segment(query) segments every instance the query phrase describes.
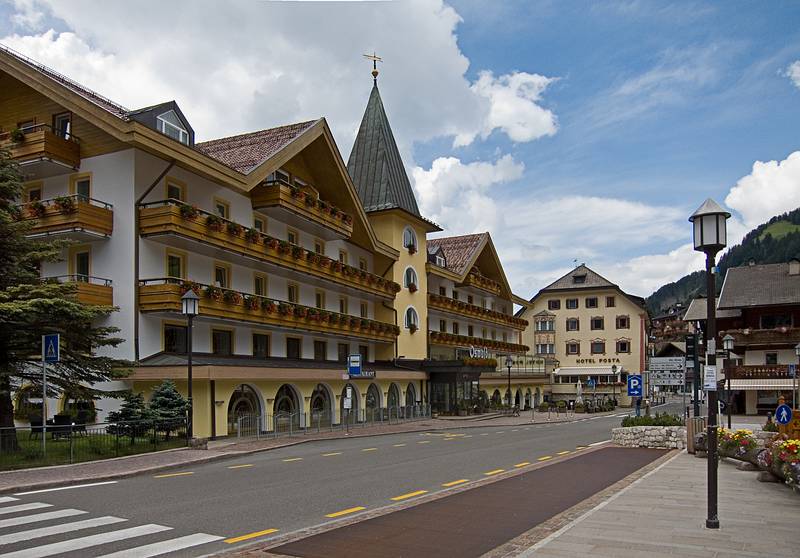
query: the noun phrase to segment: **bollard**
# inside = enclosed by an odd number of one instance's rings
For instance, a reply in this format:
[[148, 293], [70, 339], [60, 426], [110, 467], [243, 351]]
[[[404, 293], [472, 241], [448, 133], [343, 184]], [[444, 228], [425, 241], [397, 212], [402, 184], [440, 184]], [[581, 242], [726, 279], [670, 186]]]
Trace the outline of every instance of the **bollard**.
[[70, 450], [70, 463], [71, 465], [74, 461], [73, 446], [74, 445], [73, 440], [73, 433], [74, 421], [70, 426], [69, 438]]

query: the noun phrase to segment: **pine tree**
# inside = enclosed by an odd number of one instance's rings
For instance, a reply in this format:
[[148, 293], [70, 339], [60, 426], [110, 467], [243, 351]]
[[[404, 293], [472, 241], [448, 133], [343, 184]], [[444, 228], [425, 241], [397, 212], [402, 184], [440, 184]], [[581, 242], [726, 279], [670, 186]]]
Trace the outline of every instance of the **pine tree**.
[[165, 432], [168, 439], [171, 432], [177, 430], [185, 423], [186, 415], [188, 408], [188, 402], [178, 391], [172, 380], [164, 380], [154, 391], [149, 406], [149, 411], [152, 418], [157, 421], [157, 425], [159, 429]]
[[[118, 329], [93, 325], [116, 309], [78, 303], [75, 285], [42, 281], [39, 276], [39, 262], [59, 260], [66, 245], [65, 241], [35, 240], [25, 237], [33, 223], [21, 219], [16, 204], [22, 194], [22, 185], [18, 167], [5, 150], [0, 150], [0, 428], [0, 451], [15, 451], [18, 447], [14, 427], [12, 393], [24, 385], [35, 385], [41, 392], [41, 335], [58, 332], [61, 336], [61, 362], [48, 366], [48, 396], [52, 397], [71, 390], [89, 392], [95, 398], [102, 393], [92, 388], [93, 384], [124, 377], [126, 363], [96, 353], [117, 345], [123, 340], [113, 336]], [[115, 396], [120, 393], [102, 394]]]
[[153, 423], [147, 424], [153, 417], [145, 404], [143, 394], [129, 392], [123, 395], [123, 402], [119, 411], [113, 411], [108, 413], [108, 420], [114, 424], [108, 427], [108, 433], [123, 436], [130, 436], [132, 445], [134, 444], [136, 436], [142, 435], [150, 429]]

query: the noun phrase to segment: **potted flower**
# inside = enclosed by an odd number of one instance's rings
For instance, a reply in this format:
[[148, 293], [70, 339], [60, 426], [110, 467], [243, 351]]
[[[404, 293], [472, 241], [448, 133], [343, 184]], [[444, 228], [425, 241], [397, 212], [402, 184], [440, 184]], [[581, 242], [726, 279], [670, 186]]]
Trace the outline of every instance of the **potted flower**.
[[248, 242], [253, 243], [258, 243], [259, 238], [261, 234], [259, 231], [253, 228], [247, 228], [244, 233], [244, 237]]
[[330, 312], [326, 311], [321, 311], [320, 314], [320, 321], [323, 323], [330, 323], [332, 314]]
[[348, 225], [352, 225], [353, 219], [353, 218], [351, 215], [347, 214], [343, 214], [342, 216], [342, 220]]
[[291, 305], [284, 303], [281, 302], [278, 307], [278, 311], [280, 315], [284, 316], [288, 316], [289, 314], [293, 313], [293, 308]]
[[260, 309], [261, 305], [261, 302], [259, 298], [255, 296], [245, 296], [244, 301], [246, 308], [252, 311], [256, 311]]
[[222, 290], [217, 287], [209, 285], [205, 287], [204, 292], [205, 296], [217, 302], [221, 300], [222, 296]]
[[242, 296], [238, 292], [226, 289], [223, 294], [223, 301], [229, 304], [239, 304], [242, 300]]
[[9, 206], [9, 214], [12, 219], [16, 221], [23, 219], [23, 213], [21, 208], [16, 205], [12, 205], [14, 206]]
[[413, 334], [418, 330], [418, 326], [415, 324], [410, 324], [408, 329], [411, 334]]
[[343, 268], [343, 265], [341, 261], [335, 260], [332, 267], [334, 272], [341, 272]]
[[314, 308], [307, 310], [307, 316], [308, 320], [312, 321], [317, 322], [320, 320], [320, 313], [318, 309]]
[[294, 311], [294, 316], [297, 318], [306, 318], [307, 316], [307, 309], [301, 306], [295, 306]]
[[288, 241], [284, 240], [280, 240], [279, 243], [278, 251], [282, 254], [289, 254], [291, 251], [291, 245]]
[[329, 208], [328, 204], [324, 201], [320, 199], [317, 201], [317, 205], [318, 209], [325, 213], [329, 213]]
[[190, 290], [194, 292], [195, 294], [199, 295], [201, 291], [201, 288], [199, 284], [195, 282], [186, 280], [182, 282], [179, 289], [181, 296]]
[[412, 255], [416, 253], [417, 249], [415, 244], [409, 244], [407, 248], [410, 255]]
[[24, 141], [25, 135], [23, 131], [19, 128], [15, 128], [10, 131], [9, 136], [12, 142], [16, 143], [20, 143]]
[[46, 207], [42, 201], [38, 200], [34, 200], [28, 204], [28, 211], [31, 216], [35, 218], [43, 217], [46, 211]]
[[267, 299], [263, 299], [262, 302], [262, 310], [266, 311], [268, 313], [275, 313], [277, 310], [277, 306], [274, 301]]
[[408, 286], [408, 290], [412, 293], [416, 292], [418, 289], [418, 288], [415, 283], [409, 283]]
[[331, 205], [330, 212], [331, 217], [335, 218], [339, 218], [342, 214], [340, 210], [337, 208]]
[[270, 237], [269, 237], [266, 242], [267, 246], [271, 249], [273, 250], [277, 250], [278, 249], [280, 245], [278, 240], [274, 238]]
[[229, 221], [226, 225], [227, 232], [235, 236], [239, 236], [242, 233], [243, 227], [237, 223]]
[[313, 197], [307, 194], [306, 193], [305, 199], [305, 203], [306, 207], [313, 208], [316, 206], [316, 202], [313, 198]]
[[198, 216], [199, 212], [197, 206], [183, 203], [179, 203], [179, 212], [182, 218], [187, 219], [194, 219]]
[[298, 187], [294, 186], [289, 186], [290, 190], [290, 194], [292, 198], [298, 199], [302, 199], [302, 192]]
[[298, 260], [303, 258], [305, 254], [305, 250], [301, 247], [299, 246], [293, 246], [291, 252], [293, 258]]
[[77, 210], [75, 200], [70, 196], [62, 196], [55, 198], [54, 203], [55, 207], [60, 211], [64, 213], [71, 213]]
[[320, 264], [322, 268], [329, 268], [331, 265], [332, 261], [329, 257], [322, 256], [320, 259]]
[[216, 215], [211, 214], [207, 216], [205, 222], [207, 227], [211, 230], [217, 232], [221, 232], [224, 226], [222, 219]]

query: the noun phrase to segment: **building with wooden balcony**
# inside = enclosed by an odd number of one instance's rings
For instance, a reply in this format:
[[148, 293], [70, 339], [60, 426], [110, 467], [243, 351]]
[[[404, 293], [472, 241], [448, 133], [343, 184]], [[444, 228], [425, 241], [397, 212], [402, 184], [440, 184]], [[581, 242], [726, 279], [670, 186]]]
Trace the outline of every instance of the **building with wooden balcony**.
[[8, 149], [12, 158], [17, 161], [24, 176], [31, 179], [39, 179], [76, 172], [80, 166], [80, 141], [78, 137], [73, 135], [67, 130], [54, 128], [48, 124], [38, 124], [32, 120], [22, 122], [10, 131], [0, 133], [0, 148]]
[[30, 228], [26, 234], [31, 237], [64, 237], [80, 241], [90, 241], [108, 238], [113, 234], [113, 206], [108, 203], [75, 194], [71, 194], [51, 199], [34, 199], [18, 206], [18, 219], [30, 222]]

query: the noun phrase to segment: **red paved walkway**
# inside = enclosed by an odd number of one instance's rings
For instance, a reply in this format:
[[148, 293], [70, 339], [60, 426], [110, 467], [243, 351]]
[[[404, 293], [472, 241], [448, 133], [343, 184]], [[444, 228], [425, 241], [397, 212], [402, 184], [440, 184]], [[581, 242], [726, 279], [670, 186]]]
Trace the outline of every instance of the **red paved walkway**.
[[612, 448], [592, 452], [520, 475], [417, 506], [316, 535], [269, 550], [273, 554], [310, 558], [344, 558], [457, 557], [462, 558], [477, 557], [503, 544], [611, 485], [663, 455], [666, 451], [637, 448]]

